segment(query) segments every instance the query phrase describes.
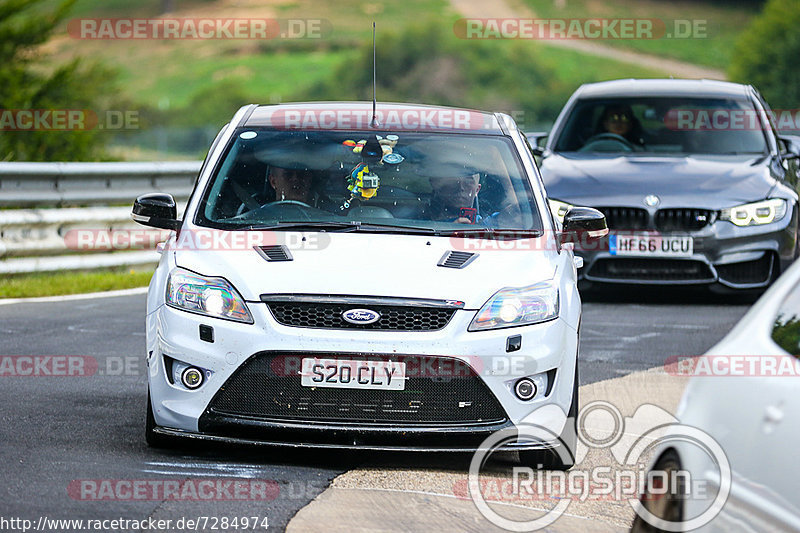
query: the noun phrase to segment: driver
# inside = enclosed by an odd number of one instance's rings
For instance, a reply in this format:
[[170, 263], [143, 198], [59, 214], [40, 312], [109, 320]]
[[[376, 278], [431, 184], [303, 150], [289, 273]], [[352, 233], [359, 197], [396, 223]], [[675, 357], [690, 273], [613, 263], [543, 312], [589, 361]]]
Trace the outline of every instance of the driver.
[[275, 201], [292, 201], [301, 202], [305, 204], [310, 204], [313, 178], [311, 171], [303, 169], [290, 169], [274, 166], [270, 166], [268, 177], [269, 183], [275, 192]]
[[609, 133], [620, 136], [636, 146], [640, 147], [644, 144], [639, 133], [639, 125], [630, 107], [626, 105], [609, 105], [605, 109], [599, 123], [599, 127], [596, 134]]

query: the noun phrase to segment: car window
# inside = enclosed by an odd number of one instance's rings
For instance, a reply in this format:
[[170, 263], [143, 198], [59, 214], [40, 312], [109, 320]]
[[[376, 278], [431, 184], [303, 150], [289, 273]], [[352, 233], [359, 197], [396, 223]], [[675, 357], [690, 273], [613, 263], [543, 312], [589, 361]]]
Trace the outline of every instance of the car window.
[[391, 132], [309, 131], [245, 128], [237, 131], [222, 162], [207, 187], [195, 219], [196, 224], [230, 229], [298, 222], [364, 222], [439, 229], [457, 229], [472, 224], [493, 228], [519, 230], [540, 230], [542, 222], [533, 199], [533, 192], [511, 140], [500, 136], [461, 134]]
[[800, 356], [800, 285], [796, 285], [788, 295], [781, 305], [777, 315], [775, 318], [772, 330], [772, 337], [775, 343], [791, 355]]
[[636, 98], [584, 99], [576, 102], [555, 143], [555, 151], [568, 152], [610, 153], [718, 154], [766, 153], [767, 147], [763, 129], [761, 117], [747, 98], [638, 97]]

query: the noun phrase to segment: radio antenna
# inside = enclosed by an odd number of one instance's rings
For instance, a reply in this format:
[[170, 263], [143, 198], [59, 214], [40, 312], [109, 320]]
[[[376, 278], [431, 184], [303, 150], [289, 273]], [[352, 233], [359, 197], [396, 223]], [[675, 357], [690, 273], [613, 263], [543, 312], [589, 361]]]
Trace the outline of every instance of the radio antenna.
[[377, 119], [376, 108], [376, 43], [375, 39], [376, 25], [373, 20], [373, 89], [372, 112], [372, 117], [370, 127], [375, 128], [379, 126]]

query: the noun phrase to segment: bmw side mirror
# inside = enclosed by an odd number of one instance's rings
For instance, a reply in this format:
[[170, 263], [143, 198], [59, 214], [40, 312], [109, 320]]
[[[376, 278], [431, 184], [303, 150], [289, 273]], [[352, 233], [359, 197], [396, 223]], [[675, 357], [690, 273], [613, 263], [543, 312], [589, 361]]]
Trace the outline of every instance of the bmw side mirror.
[[543, 156], [545, 151], [544, 146], [549, 135], [548, 132], [530, 132], [525, 134], [525, 135], [528, 140], [530, 150], [533, 155], [539, 157]]
[[564, 216], [562, 235], [562, 242], [572, 242], [585, 243], [598, 240], [608, 235], [609, 232], [604, 214], [596, 209], [585, 207], [572, 207]]
[[135, 200], [132, 211], [132, 217], [134, 221], [144, 225], [159, 228], [173, 230], [178, 230], [183, 222], [177, 218], [177, 208], [176, 203], [172, 195], [164, 193], [148, 193], [140, 196]]
[[800, 159], [800, 137], [796, 136], [780, 136], [778, 139], [782, 159], [787, 160]]

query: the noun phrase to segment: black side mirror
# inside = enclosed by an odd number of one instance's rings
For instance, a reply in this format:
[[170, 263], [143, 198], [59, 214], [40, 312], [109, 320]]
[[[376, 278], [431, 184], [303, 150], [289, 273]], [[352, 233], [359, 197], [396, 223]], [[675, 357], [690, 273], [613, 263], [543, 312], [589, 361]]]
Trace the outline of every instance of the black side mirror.
[[782, 158], [782, 159], [787, 160], [800, 159], [800, 137], [786, 135], [778, 137], [778, 141]]
[[586, 243], [600, 239], [608, 235], [609, 232], [604, 214], [596, 209], [585, 207], [572, 207], [564, 216], [562, 235], [562, 242], [571, 242]]
[[549, 132], [529, 132], [524, 134], [528, 140], [530, 149], [532, 154], [541, 157], [544, 153], [544, 145], [549, 135]]
[[176, 203], [172, 195], [164, 193], [148, 193], [140, 196], [135, 200], [132, 211], [132, 217], [134, 221], [144, 225], [163, 229], [178, 230], [182, 224], [181, 220], [177, 219], [177, 208]]

